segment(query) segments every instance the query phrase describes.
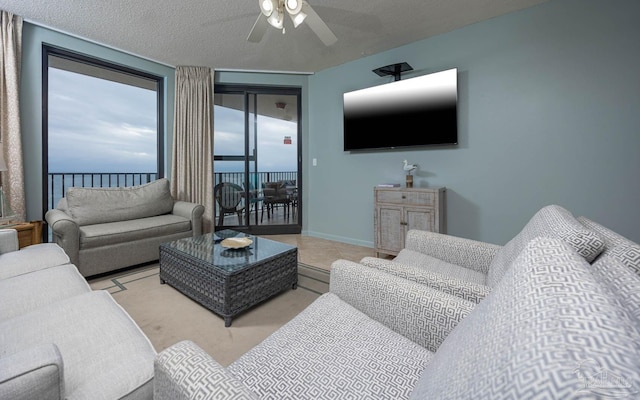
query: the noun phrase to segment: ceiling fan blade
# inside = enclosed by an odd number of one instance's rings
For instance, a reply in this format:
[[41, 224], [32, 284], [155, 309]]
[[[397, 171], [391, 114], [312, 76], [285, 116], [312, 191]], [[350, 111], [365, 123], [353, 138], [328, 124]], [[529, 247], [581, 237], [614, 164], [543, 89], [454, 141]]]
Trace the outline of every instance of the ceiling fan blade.
[[260, 13], [249, 34], [247, 38], [248, 42], [253, 42], [255, 43], [260, 42], [267, 30], [269, 25], [267, 19], [267, 18], [264, 14]]
[[308, 15], [305, 19], [305, 21], [308, 25], [316, 34], [320, 39], [326, 46], [330, 46], [336, 42], [337, 42], [337, 38], [330, 29], [319, 16], [311, 7], [306, 1], [303, 1], [303, 7], [301, 11]]

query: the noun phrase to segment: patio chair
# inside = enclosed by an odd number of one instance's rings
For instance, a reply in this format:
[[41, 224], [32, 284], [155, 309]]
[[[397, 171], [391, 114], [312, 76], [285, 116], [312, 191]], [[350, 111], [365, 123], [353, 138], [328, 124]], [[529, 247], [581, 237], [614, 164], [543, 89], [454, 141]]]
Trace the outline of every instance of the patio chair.
[[263, 191], [264, 198], [263, 201], [263, 208], [261, 214], [261, 223], [264, 216], [264, 209], [267, 208], [267, 215], [268, 219], [271, 218], [271, 214], [275, 212], [275, 208], [281, 205], [283, 208], [285, 217], [288, 217], [291, 201], [287, 193], [287, 189], [283, 181], [279, 181], [275, 182], [266, 182]]
[[240, 204], [242, 200], [244, 191], [242, 187], [236, 184], [227, 182], [218, 183], [214, 188], [214, 195], [219, 207], [219, 211], [218, 226], [224, 226], [224, 216], [228, 214], [237, 214], [238, 218], [238, 224], [242, 226], [242, 220], [243, 208]]

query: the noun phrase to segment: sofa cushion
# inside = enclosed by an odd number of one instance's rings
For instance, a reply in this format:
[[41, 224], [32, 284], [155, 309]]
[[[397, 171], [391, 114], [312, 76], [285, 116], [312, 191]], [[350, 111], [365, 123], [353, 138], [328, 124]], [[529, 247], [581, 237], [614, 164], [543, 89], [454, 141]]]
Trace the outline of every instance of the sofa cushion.
[[11, 252], [19, 250], [19, 242], [17, 232], [15, 229], [0, 229], [0, 255]]
[[169, 181], [165, 179], [159, 179], [144, 185], [129, 187], [86, 188], [72, 187], [67, 190], [66, 201], [68, 211], [79, 226], [150, 217], [172, 212], [174, 202], [169, 190]]
[[428, 271], [453, 279], [459, 280], [470, 283], [484, 285], [486, 282], [486, 275], [478, 271], [453, 264], [419, 252], [403, 248], [393, 260], [399, 263], [416, 266], [428, 266]]
[[0, 329], [2, 336], [0, 343], [0, 357], [15, 355], [42, 344], [55, 343], [63, 359], [65, 398], [74, 399], [106, 399], [151, 398], [153, 389], [153, 364], [156, 353], [152, 345], [137, 325], [106, 291], [94, 291], [53, 303], [26, 314], [1, 322]]
[[24, 314], [45, 305], [91, 291], [90, 287], [74, 265], [70, 264], [53, 267], [34, 272], [0, 280], [0, 321]]
[[61, 247], [53, 243], [42, 243], [25, 247], [19, 250], [6, 253], [0, 255], [0, 279], [5, 279], [55, 266], [63, 265], [70, 262], [69, 256], [64, 251]]
[[435, 273], [428, 269], [421, 266], [412, 265], [400, 263], [395, 260], [384, 259], [375, 257], [367, 256], [360, 259], [360, 264], [375, 268], [405, 279], [425, 285], [451, 295], [476, 303], [482, 300], [491, 290], [487, 285], [472, 283], [440, 273]]
[[327, 293], [319, 298], [296, 317], [228, 367], [230, 372], [262, 398], [279, 399], [323, 398], [362, 399], [406, 399], [424, 367], [432, 357], [432, 353], [360, 312], [332, 293]]
[[191, 229], [191, 221], [182, 217], [171, 214], [167, 214], [158, 216], [92, 225], [85, 225], [80, 228], [80, 249], [83, 250], [111, 245], [121, 243], [131, 242], [147, 238], [166, 236], [182, 232], [189, 232]]
[[604, 241], [597, 233], [581, 224], [569, 211], [558, 205], [549, 205], [541, 209], [536, 213], [519, 233], [504, 246], [499, 251], [489, 267], [487, 278], [487, 285], [494, 288], [507, 269], [525, 247], [529, 241], [537, 237], [546, 237], [562, 239], [570, 245], [583, 257], [591, 263], [604, 249]]
[[566, 243], [559, 239], [535, 238], [525, 249], [492, 292], [450, 334], [435, 354], [432, 361], [425, 369], [412, 395], [412, 399], [433, 399], [446, 397], [454, 399], [503, 398], [523, 399], [528, 398], [552, 399], [584, 397], [594, 398], [623, 393], [637, 393], [640, 388], [640, 335], [627, 315], [621, 312], [614, 295], [590, 273], [591, 266]]

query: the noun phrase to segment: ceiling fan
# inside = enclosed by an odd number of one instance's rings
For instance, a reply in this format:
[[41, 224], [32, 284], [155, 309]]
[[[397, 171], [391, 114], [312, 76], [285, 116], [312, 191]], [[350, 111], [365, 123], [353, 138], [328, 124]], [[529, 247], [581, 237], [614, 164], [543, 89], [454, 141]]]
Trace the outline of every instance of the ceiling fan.
[[266, 32], [269, 25], [281, 30], [285, 33], [284, 23], [285, 11], [288, 13], [295, 27], [299, 26], [304, 20], [326, 46], [330, 46], [336, 42], [337, 38], [324, 22], [305, 0], [258, 0], [261, 12], [252, 29], [247, 39], [249, 42], [259, 42]]

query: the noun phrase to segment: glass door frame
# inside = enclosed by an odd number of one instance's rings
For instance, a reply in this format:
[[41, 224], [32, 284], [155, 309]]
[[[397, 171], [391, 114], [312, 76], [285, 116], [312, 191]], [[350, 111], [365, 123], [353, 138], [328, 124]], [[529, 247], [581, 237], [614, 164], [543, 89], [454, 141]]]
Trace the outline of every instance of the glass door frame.
[[[245, 198], [250, 198], [250, 189], [251, 162], [256, 162], [257, 155], [253, 152], [257, 147], [257, 138], [258, 134], [257, 117], [260, 111], [257, 106], [257, 98], [262, 95], [270, 95], [295, 96], [297, 125], [296, 130], [297, 137], [296, 162], [296, 184], [297, 198], [295, 216], [290, 219], [290, 223], [282, 224], [253, 224], [251, 220], [251, 203], [247, 201], [244, 205], [243, 224], [238, 226], [228, 226], [220, 227], [216, 226], [216, 230], [228, 228], [256, 235], [283, 234], [299, 234], [302, 230], [302, 195], [303, 191], [302, 178], [302, 146], [301, 139], [302, 135], [301, 106], [302, 90], [298, 87], [290, 87], [230, 84], [215, 84], [214, 88], [215, 94], [232, 94], [244, 96], [244, 155], [215, 155], [215, 122], [214, 126], [214, 166], [216, 161], [244, 161], [244, 178]], [[250, 135], [254, 135], [254, 149], [250, 148]]]

